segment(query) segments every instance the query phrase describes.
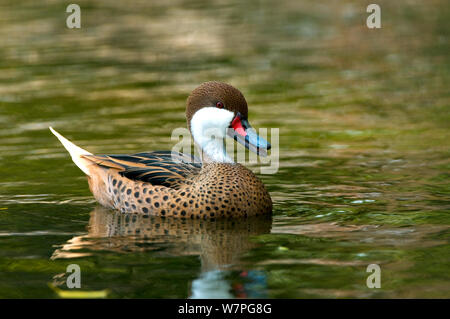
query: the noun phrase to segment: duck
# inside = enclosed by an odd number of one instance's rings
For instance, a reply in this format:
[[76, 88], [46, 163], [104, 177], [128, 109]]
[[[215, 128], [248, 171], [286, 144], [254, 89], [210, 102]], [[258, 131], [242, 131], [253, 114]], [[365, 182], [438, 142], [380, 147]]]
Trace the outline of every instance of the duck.
[[225, 138], [232, 138], [260, 156], [266, 156], [271, 147], [270, 143], [256, 133], [248, 121], [248, 105], [244, 95], [236, 88], [223, 82], [212, 81], [201, 84], [187, 97], [186, 114], [187, 126], [194, 141], [201, 151], [201, 158], [188, 154], [172, 151], [152, 151], [133, 154], [105, 155], [95, 155], [79, 147], [50, 127], [50, 131], [56, 136], [69, 153], [73, 161], [87, 177], [90, 190], [98, 203], [105, 207], [125, 213], [135, 213], [151, 216], [198, 219], [235, 218], [243, 218], [260, 215], [270, 215], [272, 211], [272, 201], [269, 193], [260, 179], [250, 170], [242, 164], [234, 162], [225, 150]]

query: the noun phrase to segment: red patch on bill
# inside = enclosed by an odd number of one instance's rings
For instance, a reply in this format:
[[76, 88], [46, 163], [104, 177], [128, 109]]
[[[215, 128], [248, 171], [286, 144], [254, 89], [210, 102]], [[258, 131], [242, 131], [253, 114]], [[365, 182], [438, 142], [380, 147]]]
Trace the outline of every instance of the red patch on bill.
[[236, 116], [233, 121], [232, 120], [231, 126], [238, 134], [245, 137], [247, 134], [243, 126], [242, 125], [241, 120], [239, 116]]

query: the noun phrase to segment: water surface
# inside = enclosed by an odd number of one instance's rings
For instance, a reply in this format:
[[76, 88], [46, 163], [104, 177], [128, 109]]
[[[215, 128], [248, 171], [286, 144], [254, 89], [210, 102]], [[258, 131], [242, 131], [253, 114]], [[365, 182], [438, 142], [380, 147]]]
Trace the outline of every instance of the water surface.
[[[449, 39], [450, 13], [447, 1], [378, 1], [382, 9], [382, 29], [370, 31], [365, 25], [365, 3], [358, 1], [170, 1], [77, 1], [82, 10], [82, 28], [78, 31], [65, 28], [65, 4], [60, 1], [2, 1], [0, 2], [0, 282], [0, 298], [59, 297], [57, 288], [66, 290], [66, 267], [70, 264], [81, 265], [83, 291], [103, 291], [107, 297], [148, 298], [222, 297], [303, 298], [357, 298], [450, 297], [449, 284], [449, 148]], [[210, 80], [220, 80], [238, 87], [248, 99], [253, 127], [280, 128], [280, 167], [276, 174], [260, 175], [275, 201], [273, 218], [241, 221], [184, 221], [117, 214], [97, 206], [88, 189], [86, 179], [48, 129], [49, 124], [92, 153], [134, 153], [142, 151], [170, 149], [172, 129], [185, 126], [184, 110], [186, 97], [198, 84]], [[382, 289], [368, 289], [366, 266], [373, 263], [380, 264]]]

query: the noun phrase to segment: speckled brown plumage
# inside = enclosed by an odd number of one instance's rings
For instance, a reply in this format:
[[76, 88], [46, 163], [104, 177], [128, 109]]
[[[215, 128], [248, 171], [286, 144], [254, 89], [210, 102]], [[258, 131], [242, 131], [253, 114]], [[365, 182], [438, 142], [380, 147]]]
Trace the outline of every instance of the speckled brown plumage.
[[240, 164], [216, 163], [206, 163], [199, 171], [188, 176], [178, 183], [175, 188], [161, 185], [153, 185], [149, 183], [123, 177], [118, 169], [99, 167], [97, 173], [89, 178], [90, 188], [95, 197], [102, 205], [128, 213], [138, 213], [161, 216], [170, 216], [195, 219], [219, 218], [226, 217], [230, 218], [260, 215], [271, 213], [272, 207], [271, 198], [261, 181], [249, 170]]

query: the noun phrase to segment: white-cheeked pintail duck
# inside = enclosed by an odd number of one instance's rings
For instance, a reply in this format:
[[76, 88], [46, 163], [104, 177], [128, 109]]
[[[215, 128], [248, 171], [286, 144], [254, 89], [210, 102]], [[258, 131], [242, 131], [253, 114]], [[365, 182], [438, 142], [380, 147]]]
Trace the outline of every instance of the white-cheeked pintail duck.
[[50, 127], [51, 131], [61, 142], [70, 154], [74, 162], [88, 177], [90, 189], [97, 201], [104, 206], [124, 212], [185, 218], [198, 218], [242, 217], [267, 214], [272, 213], [272, 201], [262, 182], [247, 168], [231, 159], [226, 152], [224, 140], [228, 135], [259, 155], [265, 155], [271, 144], [256, 134], [247, 120], [248, 112], [247, 103], [242, 93], [231, 85], [215, 81], [203, 83], [193, 91], [187, 101], [186, 115], [188, 127], [195, 142], [203, 152], [201, 161], [190, 155], [177, 152], [165, 151], [146, 152], [129, 155], [94, 155], [72, 143]]

